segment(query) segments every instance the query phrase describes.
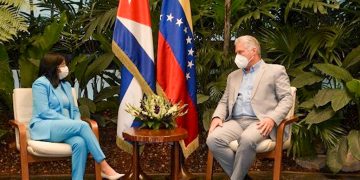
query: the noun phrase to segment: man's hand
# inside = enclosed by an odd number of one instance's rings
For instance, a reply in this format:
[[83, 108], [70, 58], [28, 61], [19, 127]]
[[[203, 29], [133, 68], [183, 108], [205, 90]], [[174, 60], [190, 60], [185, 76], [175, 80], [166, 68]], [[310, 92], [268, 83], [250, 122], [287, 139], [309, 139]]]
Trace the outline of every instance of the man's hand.
[[260, 128], [260, 134], [264, 136], [264, 137], [268, 136], [274, 126], [275, 123], [273, 119], [269, 118], [265, 118], [261, 120], [259, 120], [261, 121], [257, 123], [258, 127], [259, 130]]
[[217, 117], [213, 118], [209, 129], [209, 133], [211, 133], [217, 126], [221, 126], [222, 128], [223, 124], [223, 123], [221, 119]]

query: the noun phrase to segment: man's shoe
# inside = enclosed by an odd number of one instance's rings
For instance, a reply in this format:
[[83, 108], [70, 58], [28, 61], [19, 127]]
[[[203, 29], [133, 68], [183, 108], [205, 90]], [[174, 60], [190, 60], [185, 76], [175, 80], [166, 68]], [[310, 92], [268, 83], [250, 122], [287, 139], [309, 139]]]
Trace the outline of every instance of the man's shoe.
[[115, 175], [108, 175], [102, 172], [101, 173], [101, 177], [109, 180], [116, 180], [122, 177], [123, 176], [125, 175], [123, 174], [116, 173]]

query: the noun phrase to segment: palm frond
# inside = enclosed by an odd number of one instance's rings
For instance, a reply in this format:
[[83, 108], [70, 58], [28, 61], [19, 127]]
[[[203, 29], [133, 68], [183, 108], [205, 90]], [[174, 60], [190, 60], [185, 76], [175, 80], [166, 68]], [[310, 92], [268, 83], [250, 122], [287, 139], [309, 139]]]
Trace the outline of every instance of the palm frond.
[[345, 132], [344, 128], [341, 127], [341, 123], [339, 119], [334, 118], [334, 119], [329, 120], [322, 123], [317, 124], [312, 126], [315, 130], [316, 133], [318, 137], [320, 137], [326, 148], [330, 148], [335, 146], [337, 143], [340, 137], [345, 134]]
[[106, 0], [101, 2], [95, 1], [82, 11], [84, 14], [80, 19], [79, 23], [85, 24], [84, 28], [86, 32], [83, 38], [82, 38], [84, 41], [89, 39], [95, 32], [99, 34], [103, 33], [107, 31], [112, 28], [115, 22], [117, 9], [117, 3], [113, 1], [109, 0]]
[[261, 35], [260, 40], [264, 50], [268, 53], [268, 57], [285, 66], [288, 68], [293, 65], [296, 60], [302, 56], [302, 37], [299, 32], [292, 27], [286, 26], [285, 27], [277, 28], [271, 29], [273, 28], [262, 28], [260, 32]]
[[24, 17], [20, 16], [18, 10], [15, 8], [9, 5], [5, 5], [0, 8], [0, 42], [5, 42], [13, 39], [14, 35], [15, 37], [17, 33], [19, 31], [27, 31], [27, 25], [26, 20]]
[[41, 11], [46, 11], [50, 12], [50, 15], [53, 16], [58, 16], [63, 12], [65, 12], [68, 18], [75, 17], [77, 10], [76, 10], [74, 5], [76, 5], [80, 6], [80, 2], [74, 2], [70, 0], [44, 0], [41, 2], [34, 4], [36, 7], [41, 8]]
[[20, 7], [22, 5], [23, 5], [27, 2], [24, 0], [0, 0], [0, 4], [11, 5], [9, 6]]
[[322, 26], [316, 29], [309, 29], [306, 31], [304, 36], [305, 40], [304, 50], [307, 52], [307, 56], [311, 59], [317, 54], [321, 58], [327, 63], [331, 63], [335, 62], [337, 65], [341, 66], [341, 61], [344, 57], [345, 52], [343, 51], [343, 47], [347, 47], [347, 40], [351, 32], [355, 30], [354, 25], [340, 24], [335, 24], [331, 26]]
[[[256, 4], [252, 5], [254, 6], [249, 6], [249, 5], [245, 3], [245, 4], [241, 6], [239, 4], [239, 8], [238, 11], [244, 13], [244, 14], [239, 15], [241, 16], [233, 26], [233, 30], [239, 28], [239, 26], [243, 23], [245, 23], [251, 20], [257, 20], [261, 18], [261, 16], [271, 17], [269, 18], [274, 19], [277, 17], [275, 15], [271, 13], [271, 10], [278, 9], [279, 7], [279, 3], [275, 2], [251, 1]], [[257, 7], [254, 9], [252, 8]]]

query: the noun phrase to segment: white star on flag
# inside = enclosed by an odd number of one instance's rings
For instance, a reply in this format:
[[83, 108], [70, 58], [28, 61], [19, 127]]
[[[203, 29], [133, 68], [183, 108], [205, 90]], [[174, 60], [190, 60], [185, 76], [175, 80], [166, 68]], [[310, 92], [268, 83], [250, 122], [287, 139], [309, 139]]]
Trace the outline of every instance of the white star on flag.
[[191, 39], [189, 35], [186, 40], [188, 45], [189, 44], [190, 44], [192, 39], [192, 37]]
[[186, 73], [186, 78], [187, 80], [190, 79], [190, 73]]
[[184, 30], [185, 33], [187, 33], [187, 27], [185, 27]]
[[194, 51], [193, 51], [192, 47], [189, 51], [188, 49], [188, 55], [194, 56], [193, 55]]
[[160, 14], [160, 22], [162, 19], [163, 14]]
[[192, 68], [192, 66], [194, 66], [193, 62], [192, 61], [188, 61], [188, 63], [187, 67]]
[[174, 18], [171, 13], [168, 15], [167, 16], [167, 21], [173, 22], [172, 21], [173, 17]]
[[178, 18], [176, 24], [180, 27], [183, 22], [182, 23], [182, 18], [179, 19]]

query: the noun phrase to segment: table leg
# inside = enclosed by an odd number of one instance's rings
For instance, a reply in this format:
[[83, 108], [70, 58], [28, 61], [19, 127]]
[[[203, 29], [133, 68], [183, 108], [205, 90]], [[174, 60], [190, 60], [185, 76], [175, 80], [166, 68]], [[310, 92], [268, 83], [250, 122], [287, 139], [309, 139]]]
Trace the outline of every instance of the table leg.
[[128, 179], [139, 180], [139, 163], [138, 158], [139, 160], [139, 155], [138, 142], [133, 142], [133, 147], [132, 162], [132, 166], [129, 172], [125, 175], [124, 179]]
[[123, 179], [140, 180], [150, 179], [150, 177], [143, 172], [140, 167], [139, 158], [139, 146], [138, 142], [133, 142], [133, 149], [132, 164], [130, 169], [128, 173], [127, 173]]
[[172, 154], [171, 171], [171, 179], [176, 180], [178, 180], [179, 168], [179, 144], [177, 140], [176, 142], [174, 142], [172, 149]]
[[134, 178], [134, 180], [138, 180], [139, 178], [139, 165], [140, 167], [139, 160], [139, 150], [138, 146], [139, 148], [138, 142], [134, 142], [133, 149], [133, 164], [136, 166], [133, 166]]

